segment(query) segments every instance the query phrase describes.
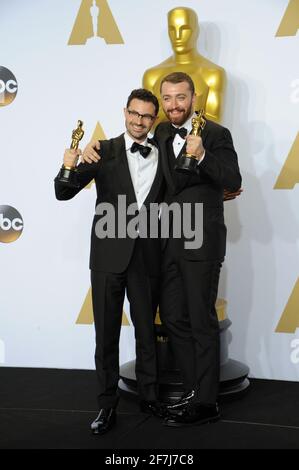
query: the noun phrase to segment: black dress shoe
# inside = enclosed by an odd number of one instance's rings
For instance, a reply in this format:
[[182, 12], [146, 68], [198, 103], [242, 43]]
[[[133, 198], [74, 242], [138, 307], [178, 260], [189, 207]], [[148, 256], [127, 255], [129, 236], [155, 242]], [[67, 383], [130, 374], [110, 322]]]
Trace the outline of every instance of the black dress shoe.
[[166, 405], [168, 411], [173, 412], [175, 412], [181, 410], [187, 406], [193, 399], [195, 395], [195, 391], [194, 390], [190, 390], [190, 391], [184, 393], [181, 398], [173, 403]]
[[198, 403], [188, 405], [183, 409], [178, 412], [178, 413], [166, 418], [163, 424], [167, 426], [179, 427], [184, 426], [198, 425], [219, 420], [220, 416], [219, 410], [217, 405], [205, 405]]
[[166, 406], [158, 401], [141, 401], [140, 404], [140, 410], [145, 413], [151, 414], [158, 417], [162, 418], [166, 418], [169, 414], [167, 410]]
[[102, 408], [99, 413], [96, 419], [92, 422], [91, 427], [92, 433], [96, 435], [104, 434], [105, 433], [112, 428], [116, 421], [116, 413], [114, 408]]

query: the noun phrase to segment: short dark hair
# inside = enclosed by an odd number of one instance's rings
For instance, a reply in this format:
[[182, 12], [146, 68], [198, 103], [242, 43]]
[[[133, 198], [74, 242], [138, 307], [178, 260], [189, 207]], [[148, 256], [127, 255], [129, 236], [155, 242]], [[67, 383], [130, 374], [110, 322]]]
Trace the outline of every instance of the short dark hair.
[[192, 95], [195, 93], [195, 88], [194, 83], [191, 77], [187, 74], [183, 72], [173, 72], [162, 79], [160, 86], [160, 93], [164, 82], [169, 82], [175, 84], [183, 82], [187, 82], [191, 91]]
[[130, 103], [133, 99], [138, 99], [142, 101], [149, 102], [153, 103], [155, 107], [155, 115], [157, 115], [159, 111], [159, 103], [157, 97], [150, 91], [146, 89], [140, 88], [141, 89], [136, 89], [132, 91], [128, 98], [126, 107], [128, 108]]

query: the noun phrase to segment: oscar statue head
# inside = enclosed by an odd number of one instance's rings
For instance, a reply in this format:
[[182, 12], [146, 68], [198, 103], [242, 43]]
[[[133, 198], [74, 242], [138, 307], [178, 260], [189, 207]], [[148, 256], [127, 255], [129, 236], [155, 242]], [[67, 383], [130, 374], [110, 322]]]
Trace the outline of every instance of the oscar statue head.
[[168, 30], [169, 36], [174, 52], [178, 54], [187, 53], [196, 47], [197, 37], [198, 39], [199, 30], [198, 19], [196, 13], [192, 9], [184, 7], [178, 7], [169, 11], [168, 16]]

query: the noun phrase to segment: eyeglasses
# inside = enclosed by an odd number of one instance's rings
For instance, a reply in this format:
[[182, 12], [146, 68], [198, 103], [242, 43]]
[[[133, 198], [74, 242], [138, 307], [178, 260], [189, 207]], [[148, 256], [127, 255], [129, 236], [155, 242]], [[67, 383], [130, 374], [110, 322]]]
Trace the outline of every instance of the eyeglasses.
[[150, 114], [141, 114], [136, 111], [127, 109], [127, 111], [129, 114], [131, 116], [138, 119], [138, 118], [145, 119], [143, 120], [150, 122], [148, 121], [153, 121], [155, 118], [155, 116], [153, 116]]

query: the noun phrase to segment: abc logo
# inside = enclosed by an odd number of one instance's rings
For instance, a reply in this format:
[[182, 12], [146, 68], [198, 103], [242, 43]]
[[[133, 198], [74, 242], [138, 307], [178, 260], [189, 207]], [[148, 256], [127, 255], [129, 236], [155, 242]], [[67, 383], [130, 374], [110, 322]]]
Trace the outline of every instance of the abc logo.
[[7, 68], [3, 67], [0, 66], [0, 106], [5, 106], [10, 104], [15, 98], [17, 93], [18, 87], [18, 85], [15, 76]]
[[23, 220], [19, 212], [14, 208], [10, 206], [4, 205], [0, 206], [0, 242], [7, 243], [13, 242], [19, 238], [22, 233], [23, 229]]

